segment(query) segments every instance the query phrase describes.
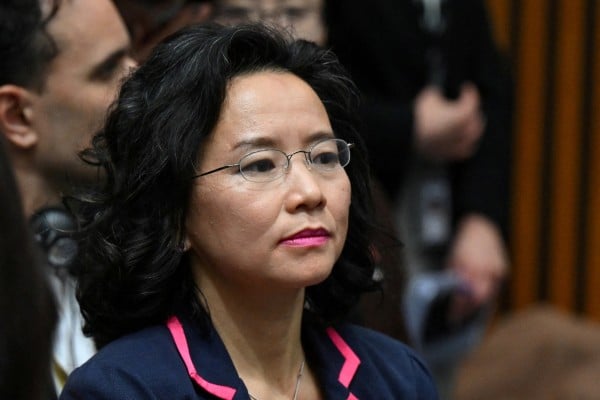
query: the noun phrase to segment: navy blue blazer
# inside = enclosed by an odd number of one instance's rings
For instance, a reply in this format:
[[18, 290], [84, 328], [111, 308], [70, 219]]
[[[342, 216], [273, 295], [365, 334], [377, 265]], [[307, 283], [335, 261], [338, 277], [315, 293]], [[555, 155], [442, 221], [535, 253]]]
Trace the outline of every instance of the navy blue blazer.
[[[88, 400], [197, 399], [219, 399], [248, 400], [249, 396], [243, 381], [239, 377], [228, 353], [217, 332], [213, 330], [207, 335], [200, 332], [194, 322], [184, 317], [180, 316], [170, 320], [168, 325], [151, 327], [118, 339], [104, 347], [90, 360], [71, 374], [59, 400], [84, 399]], [[303, 328], [302, 339], [307, 359], [317, 375], [326, 399], [361, 400], [409, 399], [430, 400], [439, 399], [430, 374], [412, 350], [403, 344], [378, 332], [348, 324], [334, 328], [320, 329], [309, 326]], [[173, 335], [179, 328], [179, 337]]]

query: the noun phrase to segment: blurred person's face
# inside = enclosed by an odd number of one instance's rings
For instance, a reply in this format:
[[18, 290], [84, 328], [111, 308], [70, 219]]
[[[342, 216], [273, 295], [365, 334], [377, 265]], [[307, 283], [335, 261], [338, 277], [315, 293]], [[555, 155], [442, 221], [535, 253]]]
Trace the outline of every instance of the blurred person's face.
[[35, 166], [44, 176], [47, 182], [60, 190], [66, 183], [92, 179], [95, 175], [95, 171], [80, 161], [77, 153], [89, 145], [91, 137], [101, 126], [110, 103], [114, 100], [121, 80], [134, 64], [128, 55], [130, 41], [124, 25], [110, 0], [71, 0], [61, 2], [58, 11], [48, 22], [47, 31], [57, 45], [58, 55], [50, 62], [43, 90], [32, 95], [32, 126], [37, 135], [34, 159]]
[[326, 36], [326, 30], [323, 19], [323, 0], [216, 0], [215, 5], [215, 20], [221, 23], [231, 25], [247, 22], [255, 22], [259, 21], [273, 23], [285, 27], [291, 27], [293, 32], [296, 37], [309, 40], [321, 45], [325, 44]]
[[133, 55], [137, 61], [142, 62], [148, 57], [155, 46], [169, 35], [189, 25], [204, 22], [209, 19], [212, 9], [210, 0], [161, 0], [155, 1], [133, 0], [113, 0], [125, 22], [132, 39]]

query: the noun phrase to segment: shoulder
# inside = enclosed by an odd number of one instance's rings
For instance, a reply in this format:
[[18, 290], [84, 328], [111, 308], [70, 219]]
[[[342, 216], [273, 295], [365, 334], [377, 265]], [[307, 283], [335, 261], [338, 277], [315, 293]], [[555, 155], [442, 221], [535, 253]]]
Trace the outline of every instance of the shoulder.
[[163, 326], [155, 326], [120, 338], [102, 348], [96, 355], [70, 375], [60, 398], [62, 400], [86, 398], [99, 399], [129, 398], [142, 399], [148, 399], [167, 398], [171, 395], [193, 390], [191, 383], [187, 377], [188, 375], [171, 339], [167, 328]]
[[[438, 399], [436, 389], [431, 375], [428, 369], [415, 351], [405, 344], [379, 332], [366, 328], [350, 324], [345, 324], [335, 328], [339, 334], [356, 354], [360, 360], [360, 366], [357, 372], [357, 377], [362, 376], [362, 380], [368, 383], [372, 388], [377, 381], [380, 386], [379, 390], [384, 389], [395, 394], [402, 393], [403, 398]], [[416, 397], [410, 397], [410, 393]]]
[[167, 346], [171, 341], [168, 331], [165, 326], [153, 326], [122, 337], [108, 344], [99, 351], [90, 361], [89, 365], [101, 365], [116, 364], [125, 368], [135, 368], [140, 364], [153, 361], [163, 357]]

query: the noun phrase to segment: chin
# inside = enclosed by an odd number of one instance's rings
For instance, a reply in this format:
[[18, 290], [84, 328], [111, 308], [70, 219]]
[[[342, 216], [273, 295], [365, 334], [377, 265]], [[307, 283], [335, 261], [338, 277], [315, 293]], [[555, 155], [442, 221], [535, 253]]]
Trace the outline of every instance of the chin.
[[313, 270], [311, 274], [307, 278], [303, 285], [304, 287], [313, 286], [321, 283], [328, 278], [331, 274], [332, 270], [332, 266], [327, 268], [321, 268]]

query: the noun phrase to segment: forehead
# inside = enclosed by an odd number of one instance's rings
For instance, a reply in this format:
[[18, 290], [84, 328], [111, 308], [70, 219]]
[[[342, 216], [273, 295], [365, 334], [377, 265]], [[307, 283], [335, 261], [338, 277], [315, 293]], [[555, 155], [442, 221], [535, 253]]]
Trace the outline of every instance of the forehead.
[[325, 108], [317, 94], [308, 83], [290, 72], [280, 71], [263, 71], [234, 77], [229, 83], [223, 108], [223, 112], [239, 112], [251, 118], [253, 113], [279, 114], [284, 111], [296, 111], [302, 109], [314, 111], [325, 112]]
[[312, 141], [316, 135], [333, 135], [327, 112], [320, 98], [307, 83], [292, 73], [283, 72], [266, 71], [236, 77], [230, 82], [217, 124], [209, 141], [217, 142], [225, 146], [225, 150], [232, 150], [240, 143], [260, 143], [281, 147], [304, 145]]
[[118, 13], [110, 0], [62, 0], [57, 12], [50, 20], [47, 26], [48, 32], [58, 47], [58, 55], [55, 60], [59, 63], [61, 59], [68, 58], [70, 62], [91, 63], [98, 62], [102, 60], [108, 55], [123, 48], [127, 48], [129, 43], [128, 33]]

